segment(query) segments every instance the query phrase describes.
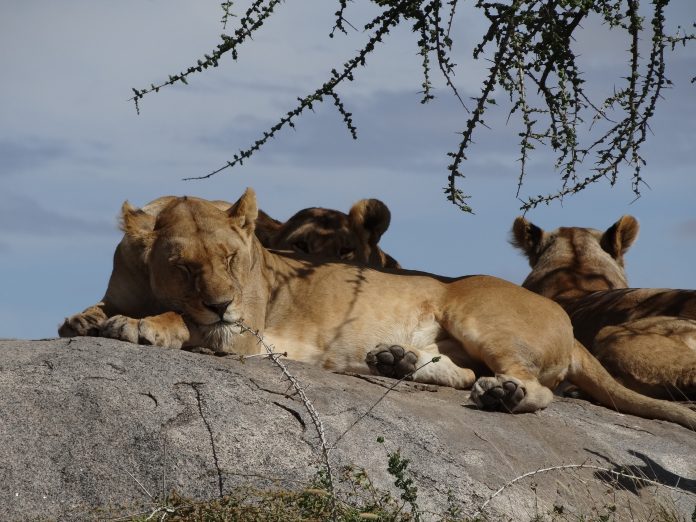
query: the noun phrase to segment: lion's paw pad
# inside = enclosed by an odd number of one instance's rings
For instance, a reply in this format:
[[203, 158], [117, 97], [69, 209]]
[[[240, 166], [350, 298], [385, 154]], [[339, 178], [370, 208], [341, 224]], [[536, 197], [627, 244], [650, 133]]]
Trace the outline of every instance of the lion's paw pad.
[[495, 377], [484, 377], [477, 380], [472, 388], [471, 399], [479, 408], [491, 410], [513, 411], [518, 404], [526, 397], [526, 390], [520, 381], [511, 377], [497, 376]]
[[396, 345], [379, 344], [376, 348], [369, 352], [366, 357], [366, 362], [372, 371], [377, 374], [398, 379], [403, 378], [410, 379], [415, 371], [418, 357], [414, 352], [406, 351], [403, 347]]

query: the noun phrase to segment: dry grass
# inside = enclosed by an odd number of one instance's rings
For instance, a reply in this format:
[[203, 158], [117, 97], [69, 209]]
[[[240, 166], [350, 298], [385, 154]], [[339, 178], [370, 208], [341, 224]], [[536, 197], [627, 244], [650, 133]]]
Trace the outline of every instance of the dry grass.
[[[604, 500], [584, 498], [584, 502], [574, 502], [571, 497], [565, 505], [556, 503], [544, 509], [541, 502], [528, 512], [525, 517], [495, 516], [482, 505], [474, 516], [462, 513], [459, 504], [462, 499], [450, 498], [447, 507], [440, 513], [423, 512], [417, 505], [417, 491], [410, 477], [408, 460], [395, 451], [389, 455], [388, 471], [395, 480], [397, 494], [376, 488], [364, 470], [351, 467], [342, 467], [337, 478], [340, 492], [333, 500], [328, 490], [325, 473], [319, 472], [312, 482], [296, 490], [279, 488], [262, 490], [251, 487], [241, 487], [220, 498], [204, 501], [193, 500], [173, 494], [157, 508], [117, 520], [133, 522], [157, 521], [196, 522], [250, 521], [259, 522], [321, 522], [325, 521], [354, 522], [369, 520], [400, 522], [431, 521], [436, 522], [659, 522], [696, 522], [696, 500], [691, 517], [680, 514], [670, 497], [654, 489], [650, 503], [635, 502], [636, 506], [626, 509], [628, 501], [620, 495], [610, 495]], [[527, 473], [508, 483], [496, 492], [496, 496], [509, 494], [514, 498], [516, 489], [523, 488], [537, 496], [537, 485], [533, 482], [522, 484], [525, 478], [534, 475]], [[626, 493], [617, 483], [608, 486], [617, 493]], [[568, 469], [539, 470], [539, 472], [567, 473]], [[584, 488], [582, 479], [576, 477], [578, 491]]]

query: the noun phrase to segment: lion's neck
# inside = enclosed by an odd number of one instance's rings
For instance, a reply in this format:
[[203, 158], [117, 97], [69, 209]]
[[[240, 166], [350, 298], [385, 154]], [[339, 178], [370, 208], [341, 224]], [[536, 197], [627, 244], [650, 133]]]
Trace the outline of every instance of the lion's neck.
[[290, 253], [278, 253], [274, 251], [269, 251], [257, 243], [259, 258], [257, 280], [257, 284], [262, 285], [266, 292], [265, 326], [268, 327], [285, 317], [289, 310], [305, 304], [304, 300], [311, 285], [310, 280], [319, 272], [328, 270], [330, 272], [335, 263], [322, 263], [316, 264], [310, 261], [296, 257]]
[[542, 256], [535, 264], [522, 286], [539, 294], [557, 301], [579, 299], [595, 292], [624, 288], [629, 285], [622, 265], [603, 251], [597, 252], [598, 245], [591, 242], [586, 242], [577, 245], [573, 251], [564, 252], [551, 250]]
[[527, 277], [522, 286], [541, 295], [557, 301], [579, 299], [595, 292], [627, 287], [626, 281], [617, 281], [601, 273], [580, 271], [573, 268], [565, 268], [559, 267], [545, 273], [534, 271]]

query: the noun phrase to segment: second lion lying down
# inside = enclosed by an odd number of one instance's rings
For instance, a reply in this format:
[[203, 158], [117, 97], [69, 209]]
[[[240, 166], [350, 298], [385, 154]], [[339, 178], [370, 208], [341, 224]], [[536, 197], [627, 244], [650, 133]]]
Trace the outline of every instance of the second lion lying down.
[[[174, 198], [155, 217], [124, 204], [122, 215], [124, 238], [118, 249], [139, 253], [141, 268], [121, 291], [123, 298], [138, 303], [137, 312], [122, 316], [122, 305], [107, 295], [100, 305], [100, 335], [139, 343], [170, 347], [205, 346], [219, 352], [254, 354], [262, 350], [253, 336], [240, 333], [239, 321], [260, 332], [266, 340], [295, 359], [338, 371], [373, 372], [401, 377], [415, 370], [414, 381], [472, 389], [471, 399], [481, 407], [527, 413], [545, 407], [552, 401], [552, 389], [566, 379], [580, 387], [602, 404], [644, 417], [670, 420], [688, 427], [696, 427], [696, 413], [680, 406], [645, 397], [620, 386], [575, 338], [567, 315], [557, 304], [511, 283], [490, 276], [468, 276], [452, 279], [416, 272], [393, 273], [345, 263], [317, 263], [266, 250], [253, 234], [258, 212], [255, 195], [250, 188], [229, 210], [222, 210], [210, 202], [195, 198]], [[477, 378], [464, 361], [479, 361], [496, 375]], [[437, 355], [443, 355], [439, 362], [420, 367]]]
[[512, 243], [526, 254], [532, 269], [522, 286], [552, 299], [560, 304], [570, 316], [576, 336], [609, 371], [612, 375], [628, 387], [643, 394], [658, 398], [696, 399], [696, 291], [652, 288], [629, 288], [624, 266], [624, 256], [638, 236], [639, 223], [633, 216], [624, 216], [605, 231], [580, 227], [561, 227], [552, 231], [545, 231], [520, 216], [513, 222]]

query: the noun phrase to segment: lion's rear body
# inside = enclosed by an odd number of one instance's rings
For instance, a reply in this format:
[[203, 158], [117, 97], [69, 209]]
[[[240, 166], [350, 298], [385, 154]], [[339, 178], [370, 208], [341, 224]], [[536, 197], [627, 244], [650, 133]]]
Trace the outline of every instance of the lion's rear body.
[[[365, 354], [378, 343], [397, 344], [420, 350], [428, 350], [434, 344], [454, 341], [472, 358], [483, 362], [502, 359], [496, 351], [501, 338], [515, 338], [518, 346], [514, 353], [522, 355], [533, 374], [543, 380], [549, 380], [541, 369], [568, 366], [572, 344], [571, 326], [565, 313], [551, 302], [506, 281], [488, 276], [470, 276], [450, 280], [420, 273], [392, 273], [354, 265], [336, 264], [315, 265], [281, 256], [273, 256], [274, 269], [280, 276], [274, 303], [269, 307], [264, 332], [281, 351], [288, 351], [291, 357], [331, 368], [353, 371], [366, 370]], [[509, 352], [509, 346], [500, 346], [500, 352]], [[500, 314], [504, 305], [507, 313]]]

